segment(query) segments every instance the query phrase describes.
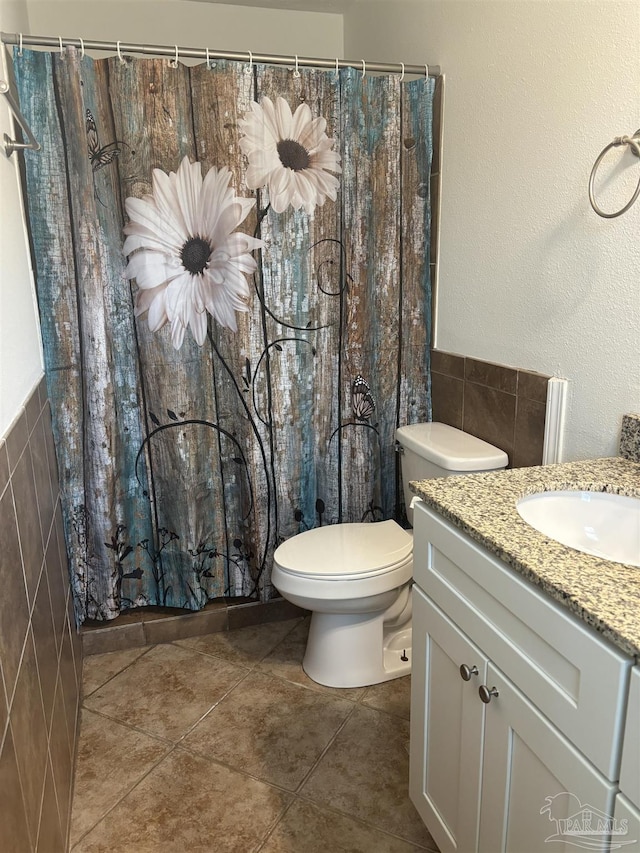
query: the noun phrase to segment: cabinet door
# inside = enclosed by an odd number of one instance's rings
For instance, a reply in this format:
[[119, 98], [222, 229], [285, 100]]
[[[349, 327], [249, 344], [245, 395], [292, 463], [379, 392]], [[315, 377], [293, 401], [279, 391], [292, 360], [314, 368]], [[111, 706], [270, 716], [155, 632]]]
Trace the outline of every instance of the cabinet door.
[[[483, 683], [487, 661], [478, 648], [414, 585], [413, 596], [413, 640], [410, 771], [410, 797], [442, 852], [457, 851], [468, 853], [476, 849], [478, 830], [484, 708], [478, 697], [478, 686]], [[461, 664], [478, 671], [466, 682], [460, 674]]]
[[576, 848], [609, 851], [609, 836], [616, 786], [606, 780], [584, 757], [515, 687], [494, 665], [489, 664], [485, 685], [498, 691], [486, 707], [479, 848], [480, 853], [539, 853], [547, 848], [575, 853]]
[[626, 853], [640, 853], [640, 810], [621, 793], [616, 797], [611, 850], [621, 848]]
[[627, 711], [623, 747], [619, 788], [629, 801], [640, 810], [640, 667], [636, 667], [632, 670]]

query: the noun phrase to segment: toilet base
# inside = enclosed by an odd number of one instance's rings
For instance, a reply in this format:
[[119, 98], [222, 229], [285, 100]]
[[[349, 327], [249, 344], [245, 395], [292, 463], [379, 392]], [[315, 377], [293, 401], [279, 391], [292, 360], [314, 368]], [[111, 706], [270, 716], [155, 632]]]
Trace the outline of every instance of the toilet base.
[[325, 686], [342, 688], [367, 686], [383, 682], [409, 674], [411, 670], [411, 618], [409, 609], [409, 617], [399, 625], [395, 624], [400, 620], [393, 620], [393, 626], [384, 627], [385, 612], [349, 614], [313, 612], [303, 664], [303, 669], [311, 679]]

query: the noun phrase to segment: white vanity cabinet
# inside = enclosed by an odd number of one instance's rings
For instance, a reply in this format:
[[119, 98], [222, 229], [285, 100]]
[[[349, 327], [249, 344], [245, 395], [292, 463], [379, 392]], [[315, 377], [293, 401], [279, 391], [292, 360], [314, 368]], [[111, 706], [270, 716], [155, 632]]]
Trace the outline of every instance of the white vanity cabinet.
[[613, 815], [620, 767], [624, 709], [632, 660], [424, 504], [417, 504], [414, 513], [414, 596], [410, 784], [410, 796], [441, 850], [489, 853], [541, 853], [546, 849], [575, 851], [576, 832], [594, 830], [588, 848], [609, 850], [606, 819]]
[[620, 834], [617, 840], [624, 842], [623, 849], [629, 853], [640, 853], [640, 667], [634, 667], [631, 675], [628, 706], [624, 738], [619, 786], [621, 791], [616, 798], [615, 811], [615, 828]]
[[631, 674], [628, 705], [627, 720], [625, 728], [620, 778], [620, 788], [623, 794], [640, 810], [640, 667], [634, 667]]

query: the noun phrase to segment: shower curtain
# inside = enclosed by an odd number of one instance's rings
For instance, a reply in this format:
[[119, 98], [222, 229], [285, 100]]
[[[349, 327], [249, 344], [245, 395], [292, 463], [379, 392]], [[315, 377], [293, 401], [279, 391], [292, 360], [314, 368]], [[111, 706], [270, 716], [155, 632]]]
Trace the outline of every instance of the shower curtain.
[[394, 434], [397, 425], [430, 419], [430, 179], [434, 80], [363, 76], [358, 70], [325, 71], [220, 61], [191, 66], [159, 59], [110, 58], [95, 61], [68, 47], [63, 54], [26, 50], [13, 54], [21, 107], [43, 149], [25, 156], [26, 194], [49, 393], [59, 465], [64, 521], [77, 620], [109, 620], [128, 608], [152, 605], [197, 609], [219, 597], [267, 600], [277, 594], [269, 582], [273, 550], [286, 538], [317, 525], [405, 518]]

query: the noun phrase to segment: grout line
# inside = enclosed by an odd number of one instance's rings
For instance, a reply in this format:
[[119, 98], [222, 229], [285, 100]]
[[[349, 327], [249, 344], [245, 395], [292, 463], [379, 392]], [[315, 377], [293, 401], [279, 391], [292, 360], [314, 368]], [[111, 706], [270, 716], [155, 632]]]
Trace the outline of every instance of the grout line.
[[352, 708], [320, 754], [317, 759], [297, 787], [294, 793], [299, 794], [301, 790], [320, 763], [328, 751], [333, 745], [337, 738], [353, 715], [355, 714], [357, 705], [354, 703]]
[[[145, 647], [138, 647], [143, 649], [142, 653], [127, 664], [120, 670], [108, 678], [89, 693], [84, 693], [84, 679], [82, 679], [83, 693], [83, 701], [90, 697], [103, 687], [132, 666], [150, 651], [154, 648], [156, 644]], [[107, 652], [103, 654], [118, 653], [116, 652]], [[129, 650], [118, 650], [121, 651], [133, 651], [133, 649]], [[84, 664], [84, 655], [81, 660]], [[87, 658], [93, 657], [88, 654]]]
[[[36, 839], [32, 841], [32, 830], [29, 822], [25, 791], [25, 786], [19, 766], [16, 745], [16, 740], [11, 723], [10, 717], [7, 721], [7, 732], [11, 731], [12, 748], [14, 755], [14, 762], [17, 774], [20, 791], [21, 795], [20, 800], [22, 807], [27, 834], [34, 851], [37, 840], [40, 818], [38, 816], [38, 825], [36, 828]], [[6, 740], [3, 746], [3, 752], [6, 746]], [[47, 759], [48, 757], [48, 749], [47, 751]]]
[[[62, 823], [63, 817], [61, 813], [61, 803], [60, 799], [61, 795], [58, 791], [53, 765], [53, 758], [51, 752], [51, 730], [47, 742], [47, 767], [45, 770], [45, 787], [46, 785], [46, 773], [48, 768], [50, 773], [58, 818], [58, 822], [60, 827], [61, 835], [63, 835], [63, 825]], [[69, 796], [72, 797], [72, 791], [73, 771], [72, 773], [72, 778], [69, 782], [70, 791]], [[73, 761], [71, 765], [73, 770]], [[44, 807], [44, 798], [43, 800], [43, 809]]]
[[[35, 830], [36, 838], [33, 846], [35, 850], [38, 843], [45, 791], [47, 767], [49, 762], [50, 727], [47, 732], [44, 704], [35, 639], [32, 625], [30, 619], [25, 644], [23, 648], [23, 659], [26, 652], [26, 647], [29, 637], [31, 638], [33, 658], [37, 682], [35, 690], [36, 696], [32, 701], [40, 700], [40, 708], [45, 729], [44, 731], [46, 744], [45, 754], [44, 771], [42, 778], [42, 785], [39, 796], [39, 804], [37, 808], [37, 820]], [[22, 776], [18, 759], [18, 752], [16, 744], [16, 739], [11, 726], [12, 735], [18, 775], [22, 783]], [[14, 699], [23, 663], [22, 658], [16, 679], [16, 686], [14, 690]], [[25, 798], [25, 812], [29, 834], [31, 835]], [[11, 711], [9, 717], [9, 724], [11, 724]], [[29, 769], [33, 772], [34, 766]]]
[[[254, 672], [284, 681], [289, 684], [332, 698], [344, 698], [285, 678], [272, 671], [256, 669], [265, 657], [251, 667], [176, 741], [151, 733], [101, 711], [82, 705], [83, 710], [109, 720], [130, 730], [146, 736], [168, 748], [163, 753], [134, 784], [119, 796], [116, 802], [75, 841], [73, 850], [106, 819], [108, 815], [146, 779], [160, 764], [177, 751], [218, 766], [278, 791], [290, 799], [265, 834], [252, 848], [252, 853], [259, 853], [265, 846], [290, 809], [297, 800], [309, 804], [314, 808], [345, 816], [387, 837], [396, 839], [406, 844], [413, 844], [416, 850], [434, 851], [396, 835], [380, 827], [331, 806], [316, 802], [303, 793], [302, 789], [359, 707], [396, 718], [400, 716], [388, 711], [361, 704], [370, 691], [366, 687], [353, 699], [346, 699], [353, 705], [305, 776], [294, 791], [289, 790], [229, 764], [215, 756], [204, 755], [194, 750], [184, 742], [188, 734]], [[155, 646], [151, 646], [92, 692], [90, 696], [138, 661]], [[179, 646], [204, 655], [217, 658], [223, 657], [187, 647]], [[269, 654], [276, 650], [291, 632], [288, 632]], [[169, 643], [157, 645], [173, 645]], [[298, 623], [290, 629], [295, 629]], [[69, 833], [71, 828], [69, 820]]]
[[218, 766], [252, 780], [290, 797], [295, 798], [295, 792], [282, 786], [275, 782], [269, 781], [235, 765], [229, 763], [220, 757], [208, 755], [196, 751], [185, 744], [180, 742], [175, 745], [176, 751], [188, 754], [190, 756]]
[[254, 849], [253, 853], [260, 853], [274, 832], [297, 799], [294, 794], [291, 800], [286, 806], [280, 815], [275, 820], [272, 825], [267, 831], [264, 837], [259, 841]]
[[294, 802], [297, 801], [310, 805], [321, 811], [326, 811], [339, 816], [348, 818], [375, 831], [406, 844], [411, 845], [419, 850], [424, 850], [430, 853], [441, 853], [437, 847], [426, 847], [405, 837], [398, 835], [371, 822], [363, 819], [349, 812], [345, 812], [334, 806], [323, 802], [319, 802], [315, 801], [308, 796], [296, 794]]
[[252, 670], [247, 670], [243, 676], [232, 686], [212, 705], [208, 709], [190, 728], [186, 730], [176, 742], [176, 745], [180, 745], [185, 739], [195, 728], [201, 722], [213, 711], [214, 711], [223, 700], [239, 685], [251, 674]]
[[82, 710], [98, 716], [122, 726], [127, 729], [134, 732], [145, 736], [151, 739], [170, 747], [175, 747], [177, 743], [163, 736], [151, 733], [147, 730], [142, 729], [121, 719], [112, 716], [102, 711], [88, 707], [83, 705]]
[[[129, 789], [125, 791], [111, 807], [85, 832], [76, 840], [71, 850], [75, 849], [79, 843], [83, 840], [127, 797], [134, 791], [147, 776], [159, 766], [159, 764], [175, 751], [175, 744], [172, 748], [162, 755]], [[71, 830], [71, 821], [70, 828]]]

